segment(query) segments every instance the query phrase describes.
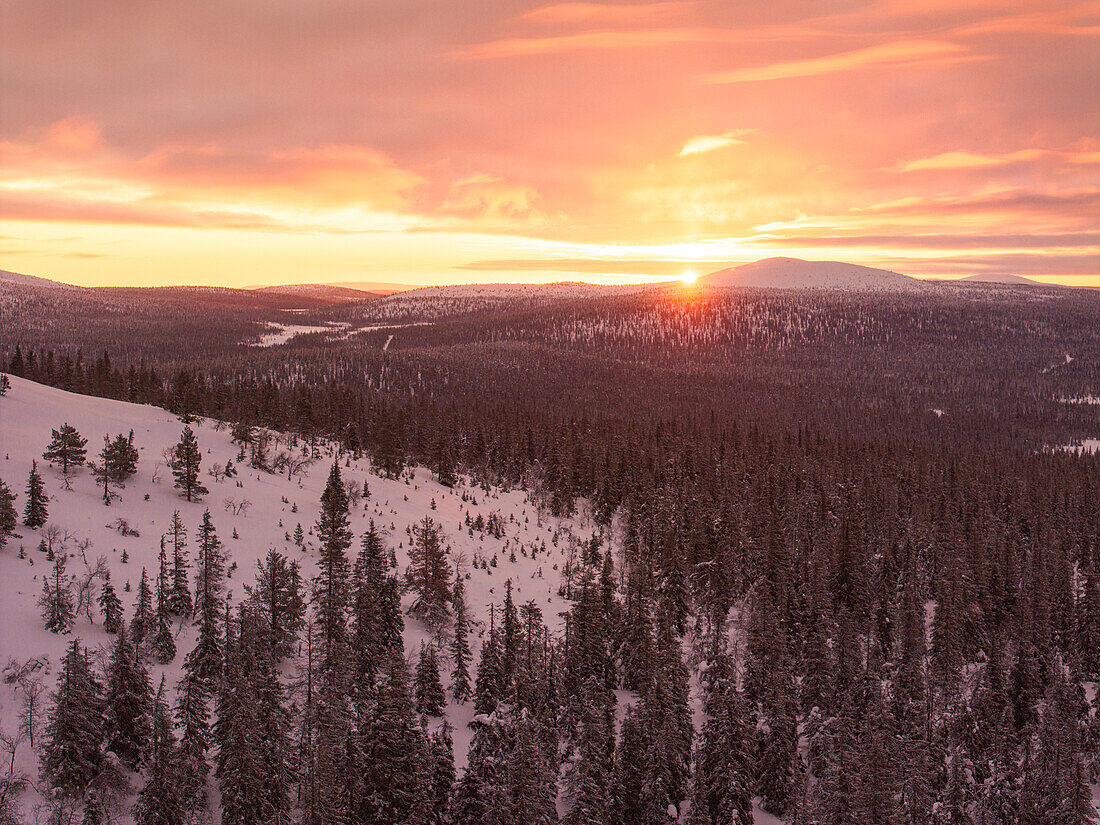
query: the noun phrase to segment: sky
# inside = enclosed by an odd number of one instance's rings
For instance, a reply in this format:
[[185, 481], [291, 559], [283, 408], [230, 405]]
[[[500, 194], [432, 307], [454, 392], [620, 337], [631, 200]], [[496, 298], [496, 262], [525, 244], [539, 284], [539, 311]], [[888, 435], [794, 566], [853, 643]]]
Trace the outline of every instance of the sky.
[[6, 0], [0, 7], [0, 268], [86, 285], [212, 284], [230, 286], [315, 282], [448, 283], [581, 280], [614, 284], [666, 279], [775, 255], [855, 262], [933, 278], [1006, 273], [1076, 285], [1100, 285], [1100, 3], [1050, 0], [770, 0], [766, 3], [701, 0], [536, 3], [519, 0], [191, 0], [186, 4], [147, 0]]

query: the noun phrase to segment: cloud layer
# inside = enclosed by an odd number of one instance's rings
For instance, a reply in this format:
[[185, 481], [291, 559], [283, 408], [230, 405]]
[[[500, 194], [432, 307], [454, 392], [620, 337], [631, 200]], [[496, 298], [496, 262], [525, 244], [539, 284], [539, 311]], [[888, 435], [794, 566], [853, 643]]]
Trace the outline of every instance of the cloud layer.
[[85, 283], [525, 280], [580, 273], [602, 279], [668, 278], [684, 266], [722, 264], [778, 253], [840, 258], [933, 276], [997, 270], [1100, 285], [1100, 89], [1093, 78], [1100, 37], [1100, 2], [1025, 0], [878, 0], [833, 5], [801, 0], [770, 5], [711, 0], [557, 3], [319, 0], [315, 3], [196, 0], [183, 6], [127, 0], [101, 5], [67, 0], [10, 0], [0, 12], [0, 175], [0, 267]]

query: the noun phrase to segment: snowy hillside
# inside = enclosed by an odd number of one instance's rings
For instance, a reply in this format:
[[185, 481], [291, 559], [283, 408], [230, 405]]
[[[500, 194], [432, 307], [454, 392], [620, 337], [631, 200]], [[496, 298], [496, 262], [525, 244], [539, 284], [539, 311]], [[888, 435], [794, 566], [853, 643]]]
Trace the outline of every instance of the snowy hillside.
[[699, 278], [697, 283], [708, 286], [789, 289], [817, 289], [910, 291], [927, 287], [921, 281], [892, 271], [833, 261], [807, 261], [793, 258], [775, 257], [714, 272]]
[[[115, 638], [106, 633], [93, 595], [91, 621], [82, 611], [70, 633], [54, 634], [45, 630], [37, 601], [52, 565], [38, 548], [42, 540], [52, 542], [54, 553], [68, 553], [67, 571], [77, 586], [101, 557], [105, 560], [129, 622], [143, 569], [155, 578], [160, 541], [177, 509], [192, 538], [207, 507], [228, 554], [230, 602], [238, 602], [255, 576], [257, 563], [272, 547], [300, 563], [305, 581], [316, 575], [316, 539], [312, 534], [321, 494], [333, 460], [329, 447], [320, 447], [316, 461], [294, 478], [256, 471], [241, 463], [237, 479], [211, 478], [208, 469], [237, 459], [238, 446], [230, 442], [230, 428], [206, 420], [193, 423], [202, 455], [202, 481], [210, 490], [203, 501], [189, 503], [179, 497], [163, 453], [180, 439], [180, 420], [162, 409], [72, 394], [12, 377], [10, 391], [0, 399], [0, 476], [17, 495], [16, 509], [23, 514], [25, 482], [33, 460], [37, 460], [49, 499], [47, 524], [34, 531], [20, 525], [0, 554], [0, 669], [0, 727], [7, 736], [17, 731], [27, 681], [38, 681], [47, 693], [56, 687], [59, 661], [73, 638], [80, 638], [102, 665]], [[517, 605], [534, 599], [552, 633], [560, 630], [567, 603], [558, 594], [560, 572], [576, 542], [590, 537], [594, 529], [586, 519], [562, 520], [542, 517], [521, 491], [486, 491], [459, 483], [453, 490], [439, 485], [422, 467], [408, 472], [398, 481], [374, 474], [367, 459], [354, 460], [340, 459], [343, 478], [369, 487], [369, 497], [352, 507], [353, 549], [371, 519], [384, 531], [386, 544], [395, 549], [399, 573], [407, 568], [411, 526], [428, 516], [441, 525], [450, 563], [466, 575], [466, 602], [474, 621], [470, 641], [476, 663], [479, 637], [488, 627], [488, 604], [503, 601], [506, 580], [511, 579]], [[103, 504], [102, 488], [85, 467], [76, 471], [67, 490], [59, 470], [41, 459], [52, 432], [63, 423], [69, 423], [88, 439], [88, 459], [98, 452], [102, 436], [132, 433], [140, 455], [137, 472], [109, 507]], [[197, 629], [186, 621], [174, 624], [178, 654], [169, 666], [148, 662], [154, 687], [164, 675], [172, 692], [180, 678], [183, 658], [194, 645]], [[27, 822], [40, 798], [34, 788], [39, 772], [38, 738], [34, 750], [26, 740], [17, 747], [15, 765], [32, 783], [22, 801]], [[460, 773], [465, 763], [474, 706], [450, 704], [445, 712], [454, 729], [455, 760]], [[412, 660], [431, 634], [420, 622], [405, 616], [405, 649]], [[467, 526], [467, 519], [499, 514], [504, 528], [499, 538]], [[298, 523], [306, 533], [303, 550], [296, 546], [292, 537]], [[301, 455], [305, 447], [283, 441], [279, 447]], [[296, 673], [293, 661], [282, 668], [288, 680]], [[450, 668], [441, 666], [447, 688]]]

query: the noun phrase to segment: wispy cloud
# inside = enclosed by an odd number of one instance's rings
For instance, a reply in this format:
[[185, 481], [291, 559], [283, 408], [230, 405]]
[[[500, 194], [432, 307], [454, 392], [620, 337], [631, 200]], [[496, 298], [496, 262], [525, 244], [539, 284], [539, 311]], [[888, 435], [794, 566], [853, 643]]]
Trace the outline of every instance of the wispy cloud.
[[538, 7], [520, 15], [516, 21], [546, 24], [624, 24], [651, 23], [683, 14], [696, 4], [692, 2], [678, 2], [667, 2], [619, 4], [578, 2], [567, 2]]
[[775, 62], [770, 64], [708, 74], [701, 79], [707, 84], [731, 84], [805, 77], [871, 68], [909, 67], [919, 65], [941, 65], [958, 62], [991, 59], [986, 56], [973, 54], [967, 47], [946, 41], [924, 40], [911, 40], [876, 45], [861, 49], [816, 58]]
[[462, 60], [488, 60], [505, 58], [563, 54], [584, 51], [654, 48], [698, 44], [729, 45], [789, 41], [793, 40], [845, 38], [849, 35], [798, 25], [778, 25], [774, 26], [748, 26], [736, 29], [713, 27], [674, 27], [639, 29], [621, 29], [593, 30], [553, 36], [505, 38], [471, 45], [449, 51], [447, 57]]
[[709, 152], [745, 142], [739, 138], [752, 132], [752, 129], [740, 129], [715, 135], [702, 135], [690, 138], [678, 153], [679, 157]]
[[897, 167], [898, 171], [904, 172], [940, 170], [980, 169], [1050, 159], [1079, 165], [1100, 164], [1100, 152], [1065, 152], [1036, 149], [1025, 149], [1012, 152], [998, 154], [990, 153], [986, 154], [961, 151], [944, 152], [930, 157], [920, 158], [903, 163]]

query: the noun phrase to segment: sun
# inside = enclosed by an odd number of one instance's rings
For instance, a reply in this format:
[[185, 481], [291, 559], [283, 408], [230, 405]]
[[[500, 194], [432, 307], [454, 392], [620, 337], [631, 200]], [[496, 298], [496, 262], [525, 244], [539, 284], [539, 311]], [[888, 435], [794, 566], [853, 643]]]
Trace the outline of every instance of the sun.
[[699, 276], [697, 272], [693, 269], [686, 269], [680, 276], [681, 281], [686, 284], [691, 284], [695, 282]]

